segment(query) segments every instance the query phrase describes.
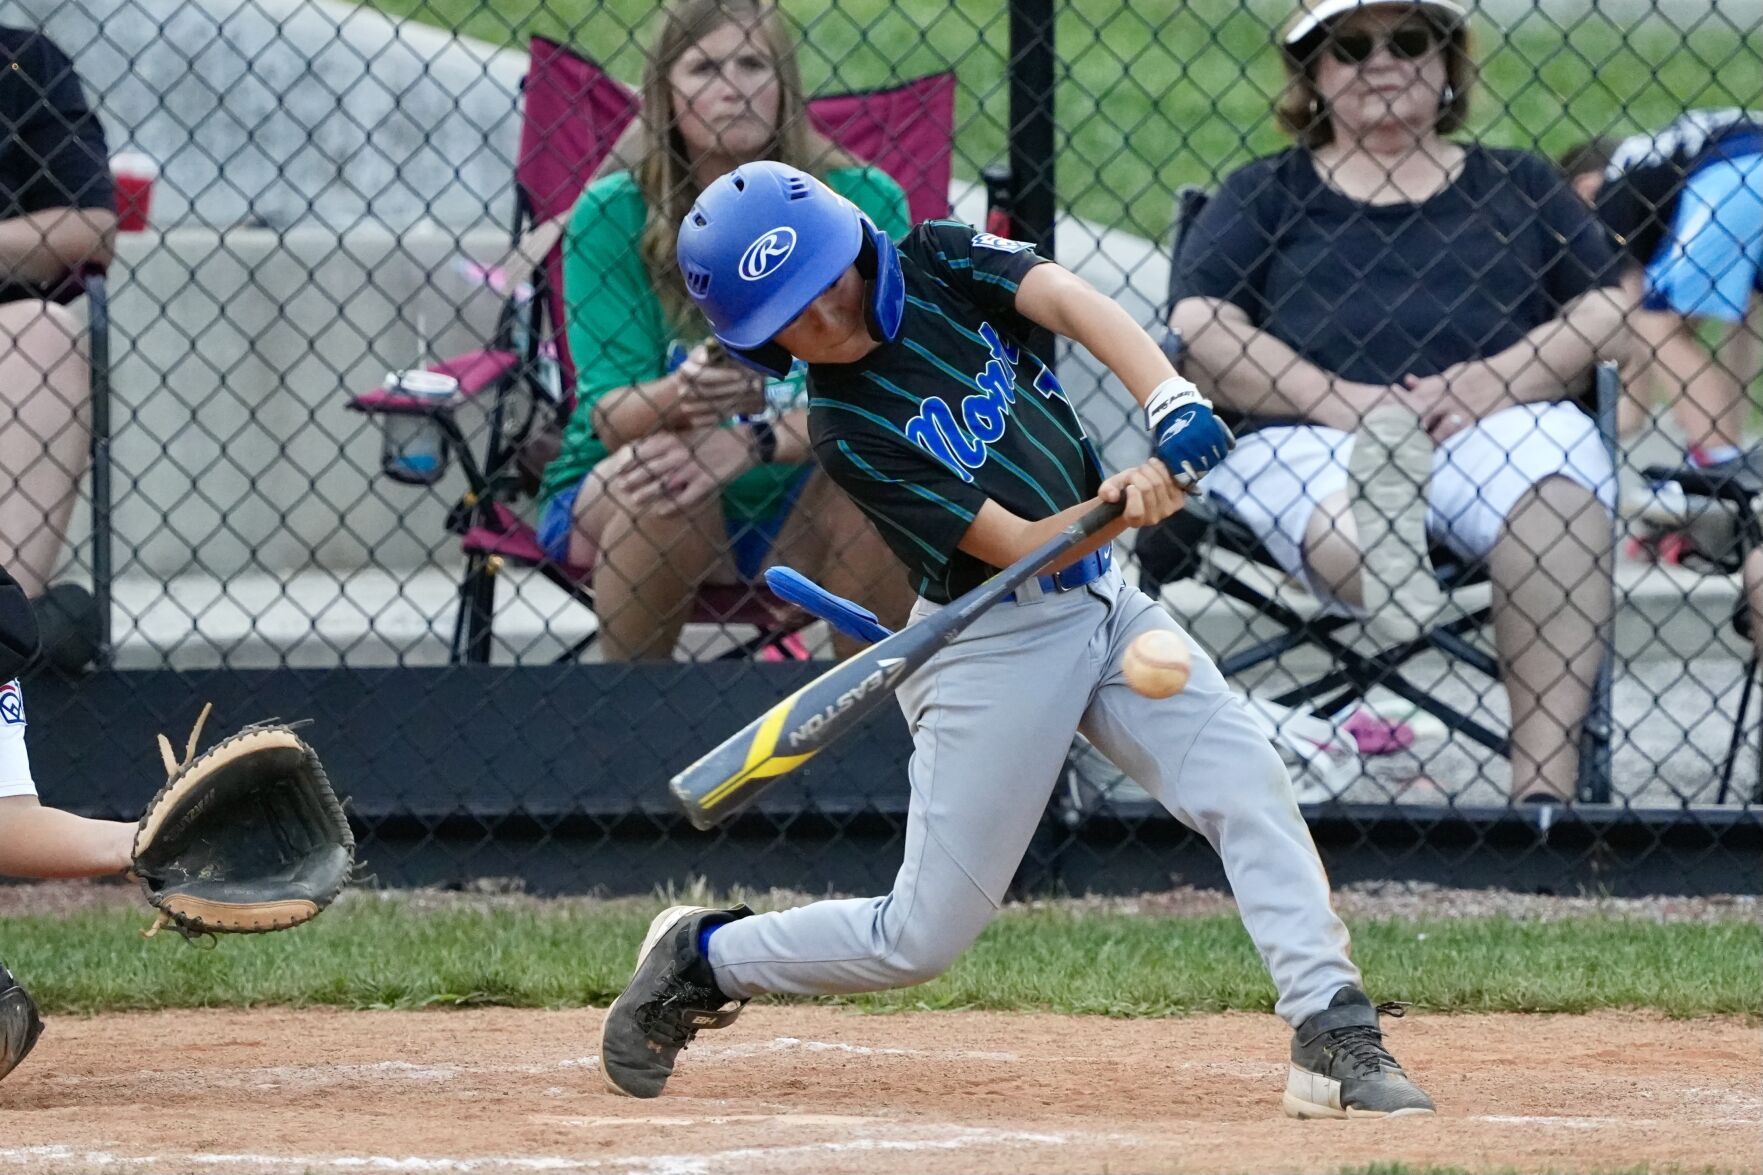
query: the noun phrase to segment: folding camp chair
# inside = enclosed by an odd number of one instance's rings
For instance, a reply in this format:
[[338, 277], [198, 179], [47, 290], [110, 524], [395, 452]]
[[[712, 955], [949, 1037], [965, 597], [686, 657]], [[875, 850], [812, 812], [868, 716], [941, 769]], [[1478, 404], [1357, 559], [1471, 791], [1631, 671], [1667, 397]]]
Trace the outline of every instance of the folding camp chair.
[[[1279, 563], [1243, 522], [1214, 501], [1196, 496], [1164, 525], [1139, 531], [1135, 543], [1141, 587], [1155, 598], [1166, 584], [1190, 578], [1246, 605], [1284, 630], [1278, 635], [1220, 657], [1217, 664], [1228, 679], [1278, 659], [1289, 651], [1308, 646], [1328, 654], [1334, 668], [1271, 699], [1277, 706], [1309, 706], [1324, 717], [1340, 714], [1376, 687], [1386, 688], [1450, 729], [1503, 756], [1509, 755], [1506, 736], [1447, 704], [1403, 675], [1403, 665], [1434, 649], [1498, 682], [1501, 670], [1495, 658], [1465, 639], [1490, 621], [1492, 608], [1482, 607], [1431, 628], [1412, 641], [1363, 654], [1340, 639], [1336, 632], [1354, 621], [1344, 616], [1304, 617], [1211, 556], [1221, 551], [1284, 574]], [[1606, 652], [1594, 689], [1592, 705], [1580, 735], [1578, 798], [1583, 802], [1606, 803], [1610, 797], [1611, 680], [1613, 659], [1608, 634], [1604, 635]], [[1604, 364], [1596, 370], [1597, 426], [1614, 461], [1619, 380], [1614, 364]], [[1485, 565], [1466, 563], [1448, 549], [1435, 545], [1429, 557], [1442, 589], [1448, 594], [1488, 579]], [[1174, 307], [1175, 260], [1207, 196], [1192, 187], [1180, 193], [1172, 250], [1171, 287], [1165, 313]], [[1165, 349], [1179, 369], [1184, 344], [1173, 328], [1165, 333]]]
[[[553, 248], [535, 274], [531, 299], [505, 304], [491, 346], [433, 365], [430, 370], [454, 376], [461, 390], [451, 401], [435, 403], [381, 387], [350, 400], [350, 408], [378, 416], [422, 416], [434, 420], [459, 458], [469, 487], [448, 516], [447, 528], [460, 537], [467, 564], [451, 646], [452, 662], [486, 663], [490, 658], [497, 577], [507, 563], [534, 568], [592, 610], [591, 569], [560, 564], [546, 557], [530, 524], [516, 513], [516, 504], [534, 491], [537, 471], [520, 469], [523, 445], [548, 425], [562, 426], [575, 407], [575, 370], [567, 350], [561, 245]], [[523, 92], [523, 124], [516, 174], [515, 236], [568, 210], [638, 111], [638, 98], [594, 63], [549, 40], [534, 37]], [[821, 97], [809, 103], [809, 117], [817, 129], [855, 156], [886, 170], [906, 190], [914, 222], [947, 215], [953, 129], [954, 76], [944, 72], [881, 91]], [[694, 622], [754, 625], [760, 634], [725, 656], [742, 656], [777, 643], [794, 631], [761, 590], [741, 586], [703, 588], [694, 603]], [[458, 408], [489, 394], [487, 439], [481, 459], [470, 452], [457, 418]], [[557, 658], [562, 663], [579, 657], [596, 639], [592, 634]]]
[[[1763, 547], [1763, 519], [1759, 516], [1760, 502], [1754, 486], [1737, 479], [1689, 466], [1677, 467], [1653, 466], [1643, 470], [1642, 477], [1655, 487], [1669, 482], [1679, 485], [1687, 495], [1713, 501], [1714, 508], [1732, 512], [1736, 541], [1731, 550], [1715, 553], [1719, 570], [1741, 575], [1740, 593], [1733, 616], [1733, 627], [1751, 645], [1749, 598], [1743, 586], [1742, 570], [1751, 553]], [[1716, 803], [1726, 803], [1739, 750], [1747, 729], [1747, 720], [1758, 679], [1760, 665], [1754, 650], [1746, 661], [1739, 702], [1721, 774]], [[1759, 706], [1758, 725], [1759, 747], [1756, 778], [1749, 796], [1752, 803], [1763, 803], [1763, 705]]]

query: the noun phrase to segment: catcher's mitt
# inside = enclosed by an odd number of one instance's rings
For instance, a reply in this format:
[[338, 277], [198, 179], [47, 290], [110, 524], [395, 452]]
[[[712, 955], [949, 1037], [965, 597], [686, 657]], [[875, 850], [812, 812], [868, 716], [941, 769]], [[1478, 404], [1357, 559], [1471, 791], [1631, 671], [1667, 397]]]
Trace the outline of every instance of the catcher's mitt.
[[198, 739], [211, 707], [205, 706], [191, 735], [183, 762], [175, 761], [169, 741], [162, 734], [158, 740], [168, 779], [140, 819], [134, 842], [132, 869], [160, 914], [149, 935], [170, 923], [187, 935], [204, 932], [266, 932], [295, 926], [316, 916], [339, 894], [353, 869], [354, 841], [342, 808], [315, 753], [286, 725], [266, 723], [249, 726], [195, 758]]

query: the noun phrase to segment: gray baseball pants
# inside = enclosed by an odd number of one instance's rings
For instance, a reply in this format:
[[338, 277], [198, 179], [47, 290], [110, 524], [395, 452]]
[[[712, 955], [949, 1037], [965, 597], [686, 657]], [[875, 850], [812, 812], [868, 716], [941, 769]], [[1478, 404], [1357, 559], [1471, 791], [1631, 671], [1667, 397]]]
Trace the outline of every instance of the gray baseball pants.
[[[1078, 731], [1183, 823], [1202, 833], [1221, 857], [1243, 921], [1278, 990], [1277, 1013], [1292, 1025], [1323, 1009], [1340, 986], [1360, 983], [1345, 928], [1332, 910], [1328, 881], [1277, 753], [1232, 695], [1213, 661], [1196, 647], [1186, 690], [1164, 700], [1145, 699], [1126, 684], [1120, 667], [1130, 640], [1153, 627], [1182, 631], [1163, 609], [1112, 571], [1088, 587], [1045, 595], [1036, 586], [993, 608], [903, 684], [898, 693], [914, 742], [904, 859], [891, 893], [880, 898], [825, 901], [724, 924], [710, 937], [709, 958], [719, 985], [729, 996], [853, 993], [927, 982], [945, 971], [994, 917], [1042, 815]], [[920, 600], [914, 621], [939, 607]]]

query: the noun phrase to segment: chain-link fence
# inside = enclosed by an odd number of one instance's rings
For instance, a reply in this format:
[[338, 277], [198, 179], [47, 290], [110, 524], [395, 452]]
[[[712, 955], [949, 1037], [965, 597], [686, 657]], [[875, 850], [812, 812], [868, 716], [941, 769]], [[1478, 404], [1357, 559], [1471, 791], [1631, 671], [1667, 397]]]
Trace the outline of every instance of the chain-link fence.
[[[804, 376], [763, 377], [714, 350], [673, 255], [680, 219], [713, 177], [759, 157], [808, 166], [899, 241], [914, 222], [953, 216], [985, 231], [996, 255], [1026, 239], [1122, 306], [1236, 430], [1237, 446], [1177, 517], [1119, 543], [1117, 572], [1162, 599], [1275, 739], [1336, 875], [1426, 875], [1479, 884], [1742, 890], [1757, 885], [1759, 715], [1744, 563], [1759, 553], [1756, 391], [1763, 362], [1763, 19], [1754, 3], [1543, 0], [1419, 4], [854, 1], [850, 3], [406, 0], [20, 0], [0, 6], [6, 33], [5, 300], [0, 556], [38, 606], [49, 663], [28, 680], [37, 782], [48, 801], [130, 816], [151, 787], [146, 741], [213, 698], [229, 722], [307, 715], [388, 880], [518, 875], [539, 886], [639, 888], [688, 876], [817, 888], [886, 885], [903, 838], [911, 739], [894, 710], [789, 778], [722, 834], [693, 834], [673, 810], [666, 778], [859, 644], [777, 600], [758, 575], [781, 562], [901, 624], [963, 534], [887, 511], [812, 466]], [[1048, 805], [1020, 883], [1112, 888], [1216, 877], [1211, 851], [1081, 737], [1065, 762], [1020, 782], [1020, 802]], [[1033, 521], [1094, 491], [1082, 446], [1019, 469], [956, 412], [922, 453], [925, 492], [945, 476], [1045, 502]], [[1136, 467], [1152, 449], [1136, 396], [1084, 346], [1044, 352], [1104, 471]], [[942, 363], [948, 384], [893, 391], [943, 408], [987, 386]], [[1013, 347], [1014, 403], [1049, 391]]]

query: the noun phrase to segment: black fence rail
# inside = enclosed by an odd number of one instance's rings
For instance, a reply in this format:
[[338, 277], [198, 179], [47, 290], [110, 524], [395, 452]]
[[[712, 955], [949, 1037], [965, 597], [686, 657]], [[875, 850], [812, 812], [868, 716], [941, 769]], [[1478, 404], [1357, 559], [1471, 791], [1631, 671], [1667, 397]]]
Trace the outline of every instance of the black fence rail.
[[[150, 740], [214, 699], [226, 723], [300, 716], [352, 801], [371, 868], [388, 883], [514, 876], [537, 888], [642, 890], [675, 879], [859, 890], [886, 882], [899, 858], [911, 741], [895, 710], [788, 779], [722, 832], [694, 833], [671, 806], [665, 780], [852, 647], [769, 594], [758, 571], [788, 562], [900, 623], [912, 593], [882, 538], [807, 466], [758, 465], [762, 430], [799, 455], [806, 386], [714, 361], [672, 256], [674, 225], [716, 171], [764, 157], [811, 168], [897, 239], [915, 222], [951, 216], [1051, 257], [1118, 301], [1234, 426], [1238, 447], [1180, 515], [1119, 545], [1122, 574], [1164, 603], [1262, 718], [1333, 874], [1553, 889], [1755, 891], [1762, 810], [1756, 640], [1763, 640], [1757, 385], [1763, 377], [1763, 16], [1747, 6], [1697, 2], [1405, 4], [795, 2], [546, 0], [538, 5], [20, 0], [0, 5], [8, 77], [0, 387], [12, 414], [1, 432], [0, 558], [37, 601], [49, 647], [27, 680], [35, 777], [45, 801], [129, 817], [152, 790]], [[1080, 738], [1065, 761], [1018, 882], [1024, 889], [1125, 889], [1222, 880], [1208, 848]], [[1068, 344], [1047, 356], [1107, 470], [1141, 463], [1151, 444], [1134, 398], [1086, 349]]]

